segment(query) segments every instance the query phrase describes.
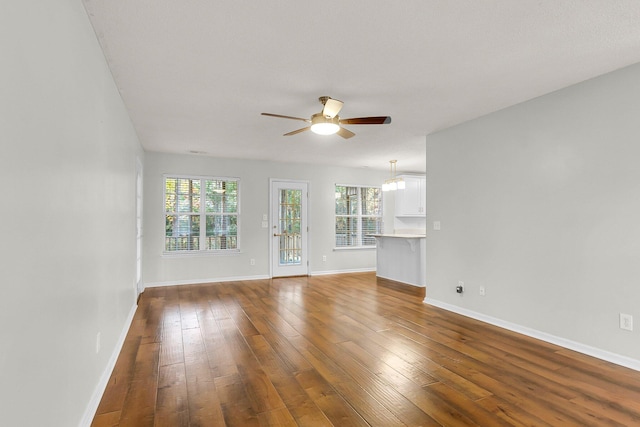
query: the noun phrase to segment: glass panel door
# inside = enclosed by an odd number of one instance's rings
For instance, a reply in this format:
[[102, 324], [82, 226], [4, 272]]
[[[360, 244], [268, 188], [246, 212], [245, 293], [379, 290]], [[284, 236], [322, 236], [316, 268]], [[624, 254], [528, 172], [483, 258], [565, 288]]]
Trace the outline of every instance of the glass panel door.
[[307, 184], [298, 182], [272, 181], [272, 223], [273, 237], [272, 250], [273, 254], [272, 271], [274, 277], [301, 275], [308, 274], [307, 258], [306, 254], [307, 240], [306, 210], [307, 196]]

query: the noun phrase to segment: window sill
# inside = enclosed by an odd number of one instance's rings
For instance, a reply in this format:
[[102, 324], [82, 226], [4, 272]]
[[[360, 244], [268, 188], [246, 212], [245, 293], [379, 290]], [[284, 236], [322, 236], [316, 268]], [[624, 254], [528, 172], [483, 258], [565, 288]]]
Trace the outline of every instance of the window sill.
[[377, 246], [373, 245], [375, 246], [353, 246], [339, 247], [335, 247], [334, 246], [333, 251], [342, 251], [361, 250], [375, 250]]
[[242, 252], [239, 250], [230, 250], [226, 251], [183, 251], [169, 252], [163, 251], [161, 256], [164, 258], [186, 258], [201, 257], [236, 256], [240, 255]]

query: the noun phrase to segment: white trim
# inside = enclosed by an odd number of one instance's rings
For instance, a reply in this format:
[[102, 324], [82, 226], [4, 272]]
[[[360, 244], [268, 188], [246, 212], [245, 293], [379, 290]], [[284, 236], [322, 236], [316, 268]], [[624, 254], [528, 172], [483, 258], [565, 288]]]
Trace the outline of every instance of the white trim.
[[425, 298], [423, 302], [430, 305], [487, 323], [512, 331], [568, 349], [612, 363], [638, 371], [640, 371], [640, 360], [635, 359], [593, 347], [587, 345], [516, 324], [457, 306], [429, 298]]
[[[228, 180], [233, 180], [240, 181], [240, 177], [229, 176], [207, 175], [197, 175], [174, 173], [162, 173], [163, 181], [167, 178], [181, 178], [186, 179], [209, 180], [221, 180], [223, 181]], [[164, 199], [163, 204], [164, 206]]]
[[306, 225], [303, 225], [303, 262], [306, 266], [305, 274], [310, 276], [311, 242], [311, 232], [312, 228], [310, 211], [311, 213], [311, 183], [307, 180], [284, 179], [276, 178], [269, 178], [269, 186], [268, 191], [269, 201], [268, 228], [269, 232], [267, 234], [269, 253], [269, 278], [274, 278], [274, 264], [278, 262], [274, 258], [275, 256], [273, 236], [272, 237], [273, 229], [277, 227], [278, 216], [275, 211], [277, 207], [274, 201], [275, 194], [273, 190], [275, 183], [279, 183], [297, 185], [304, 185], [306, 190], [304, 197], [305, 203], [302, 203], [301, 212], [302, 218]]
[[[245, 276], [221, 277], [205, 279], [183, 280], [175, 281], [153, 282], [145, 283], [145, 288], [172, 286], [177, 286], [197, 284], [218, 283], [224, 282], [271, 279], [272, 277], [268, 275], [255, 275], [253, 276]], [[352, 269], [317, 271], [309, 272], [309, 276], [331, 275], [342, 274], [372, 272], [376, 271], [374, 267], [370, 268]]]
[[[351, 188], [357, 188], [357, 214], [340, 214], [336, 213], [337, 207], [335, 204], [334, 215], [334, 251], [343, 249], [341, 248], [353, 249], [376, 248], [376, 243], [368, 245], [361, 244], [364, 238], [368, 236], [363, 228], [363, 217], [371, 217], [379, 219], [380, 233], [384, 233], [384, 200], [382, 191], [380, 186], [369, 185], [367, 186], [340, 184], [336, 183], [334, 186], [334, 192], [338, 187]], [[349, 245], [337, 246], [337, 237], [338, 235], [336, 227], [338, 222], [338, 218], [353, 218], [356, 220], [357, 226], [356, 232], [358, 243], [357, 245]], [[380, 214], [376, 215], [364, 215], [362, 208], [362, 189], [379, 189]], [[340, 194], [336, 192], [335, 194]]]
[[142, 258], [144, 231], [144, 175], [143, 164], [139, 157], [136, 156], [135, 201], [135, 208], [136, 212], [135, 217], [135, 228], [136, 268], [136, 281], [135, 286], [136, 292], [136, 296], [139, 296], [144, 290]]
[[[201, 279], [185, 280], [173, 281], [153, 282], [145, 283], [145, 288], [172, 286], [178, 286], [196, 284], [219, 283], [224, 282], [271, 279], [271, 276], [267, 275], [255, 275], [253, 276], [216, 277], [218, 278]], [[331, 275], [340, 274], [375, 272], [376, 270], [373, 266], [372, 268], [350, 269], [317, 271], [309, 272], [309, 276]]]
[[339, 183], [335, 183], [334, 188], [335, 186], [354, 187], [368, 187], [382, 189], [381, 185], [369, 184], [349, 184]]
[[309, 273], [310, 276], [333, 275], [338, 274], [359, 273], [370, 272], [376, 272], [375, 266], [371, 268], [352, 269], [340, 270], [332, 270], [318, 271], [314, 271]]
[[230, 249], [226, 250], [192, 250], [168, 251], [164, 251], [160, 254], [162, 258], [186, 258], [201, 257], [210, 256], [214, 257], [225, 256], [237, 256], [243, 253], [240, 249]]
[[[373, 244], [375, 245], [359, 246], [351, 246], [335, 247], [334, 246], [333, 251], [340, 251], [361, 250], [375, 250], [377, 249], [377, 245]], [[335, 234], [334, 236], [334, 241], [335, 239]]]
[[[167, 215], [188, 215], [199, 216], [201, 221], [200, 233], [199, 237], [200, 241], [200, 249], [169, 251], [166, 250], [166, 229], [162, 235], [162, 256], [166, 256], [178, 252], [185, 256], [192, 256], [200, 252], [215, 253], [217, 254], [225, 252], [236, 253], [241, 252], [241, 179], [237, 177], [204, 176], [194, 175], [186, 175], [166, 173], [162, 175], [163, 189], [162, 208], [164, 225]], [[200, 192], [201, 204], [198, 212], [167, 212], [166, 208], [167, 186], [167, 179], [186, 179], [194, 181], [196, 180], [200, 181]], [[206, 216], [226, 216], [234, 216], [236, 219], [236, 248], [213, 250], [202, 249], [206, 244], [206, 226], [202, 226], [206, 221]], [[214, 181], [235, 182], [237, 186], [237, 207], [236, 212], [206, 212], [205, 206], [206, 204], [206, 181]]]
[[377, 273], [376, 277], [400, 283], [417, 288], [425, 288], [426, 286], [418, 283], [414, 283], [406, 281], [407, 280], [399, 281], [397, 277], [395, 278], [384, 276]]
[[117, 342], [99, 380], [89, 401], [79, 424], [80, 427], [88, 427], [91, 425], [94, 418], [102, 397], [105, 391], [119, 355], [121, 351], [135, 314], [138, 305], [134, 302], [129, 313]]
[[220, 277], [204, 279], [181, 280], [177, 281], [173, 281], [153, 282], [145, 283], [145, 288], [154, 287], [159, 287], [179, 285], [179, 286], [184, 285], [198, 284], [215, 283], [235, 281], [257, 280], [270, 279], [271, 277], [267, 275], [256, 275], [254, 276], [244, 276], [224, 277]]

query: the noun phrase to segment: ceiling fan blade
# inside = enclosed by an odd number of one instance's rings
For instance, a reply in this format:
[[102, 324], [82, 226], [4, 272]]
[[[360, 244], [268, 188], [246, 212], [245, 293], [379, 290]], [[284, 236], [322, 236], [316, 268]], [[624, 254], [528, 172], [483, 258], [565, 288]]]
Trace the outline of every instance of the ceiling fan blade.
[[322, 112], [323, 116], [331, 118], [335, 117], [339, 112], [343, 106], [343, 102], [335, 99], [330, 98], [326, 100], [326, 101]]
[[364, 117], [356, 118], [340, 119], [340, 124], [387, 124], [391, 123], [391, 116], [378, 116], [376, 117]]
[[297, 117], [283, 115], [268, 113], [261, 113], [261, 115], [274, 117], [290, 119], [298, 120], [307, 122], [311, 122], [309, 121], [311, 120]]
[[337, 132], [338, 135], [346, 139], [353, 137], [356, 134], [346, 129], [341, 127]]
[[294, 135], [300, 133], [304, 131], [307, 131], [311, 129], [310, 125], [309, 127], [307, 127], [295, 130], [285, 134], [282, 136], [289, 136]]

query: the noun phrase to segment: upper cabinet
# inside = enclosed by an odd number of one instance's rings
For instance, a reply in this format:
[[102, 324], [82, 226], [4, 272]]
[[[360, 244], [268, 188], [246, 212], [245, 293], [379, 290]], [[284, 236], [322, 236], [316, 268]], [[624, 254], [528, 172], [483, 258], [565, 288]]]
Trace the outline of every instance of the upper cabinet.
[[395, 196], [395, 216], [400, 217], [426, 217], [426, 211], [425, 205], [426, 201], [426, 176], [406, 175], [401, 175], [405, 182], [406, 188], [402, 190], [397, 190]]

